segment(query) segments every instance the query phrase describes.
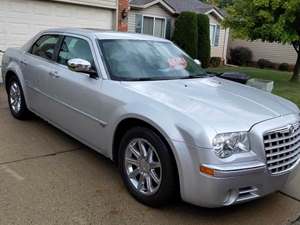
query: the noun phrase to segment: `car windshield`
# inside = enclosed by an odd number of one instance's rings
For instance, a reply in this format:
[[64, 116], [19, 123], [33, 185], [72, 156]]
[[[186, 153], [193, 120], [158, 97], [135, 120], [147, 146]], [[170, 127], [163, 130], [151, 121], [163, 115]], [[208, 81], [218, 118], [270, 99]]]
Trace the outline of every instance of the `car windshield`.
[[136, 40], [99, 40], [99, 44], [101, 48], [107, 68], [112, 80], [131, 81], [155, 80], [184, 79], [206, 77], [207, 75], [205, 71], [190, 57], [176, 46], [170, 42], [160, 41]]

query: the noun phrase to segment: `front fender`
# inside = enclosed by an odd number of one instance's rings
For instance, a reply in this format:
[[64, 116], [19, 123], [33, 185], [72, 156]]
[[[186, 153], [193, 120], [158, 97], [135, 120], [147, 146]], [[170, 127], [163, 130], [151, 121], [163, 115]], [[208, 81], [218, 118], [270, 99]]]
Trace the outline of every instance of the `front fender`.
[[[182, 166], [180, 158], [183, 153], [179, 153], [176, 148], [177, 142], [184, 142], [184, 139], [176, 125], [172, 119], [173, 118], [163, 115], [162, 111], [150, 106], [146, 104], [140, 103], [139, 104], [135, 103], [136, 104], [129, 104], [119, 108], [113, 115], [113, 118], [117, 118], [113, 123], [109, 123], [107, 128], [111, 132], [107, 135], [109, 147], [108, 145], [107, 149], [109, 149], [108, 154], [109, 158], [113, 159], [113, 145], [115, 133], [119, 124], [123, 121], [127, 119], [137, 119], [142, 121], [150, 125], [156, 129], [163, 136], [167, 142], [173, 154], [177, 167], [177, 171], [180, 177], [182, 177]], [[182, 187], [182, 181], [183, 180], [179, 179], [180, 187]], [[138, 105], [140, 107], [135, 107]], [[174, 141], [175, 139], [178, 141]]]
[[117, 118], [108, 123], [106, 138], [108, 146], [105, 148], [108, 149], [107, 155], [111, 158], [113, 158], [113, 145], [115, 133], [117, 128], [120, 123], [126, 119], [138, 119], [150, 125], [160, 132], [160, 133], [167, 141], [172, 150], [175, 157], [178, 155], [175, 146], [175, 142], [180, 142], [185, 143], [192, 146], [200, 146], [203, 148], [210, 148], [211, 142], [211, 138], [215, 136], [215, 131], [209, 127], [197, 124], [197, 123], [189, 118], [162, 105], [151, 104], [147, 104], [139, 102], [135, 102], [129, 104], [123, 105], [116, 110], [111, 116], [111, 118]]
[[117, 128], [119, 124], [123, 121], [127, 119], [137, 119], [142, 121], [150, 125], [160, 132], [161, 135], [167, 140], [170, 145], [171, 141], [175, 139], [179, 141], [184, 141], [180, 133], [175, 124], [170, 117], [163, 117], [162, 112], [146, 104], [140, 103], [131, 103], [133, 104], [124, 105], [116, 110], [110, 118], [117, 118], [110, 122], [109, 121], [107, 129], [109, 132], [107, 135], [109, 147], [108, 145], [107, 149], [109, 149], [108, 155], [112, 158], [114, 136]]
[[[184, 187], [184, 179], [182, 179], [184, 172], [184, 167], [187, 167], [186, 162], [192, 162], [197, 148], [195, 147], [197, 144], [193, 135], [200, 135], [199, 140], [204, 145], [208, 145], [209, 139], [206, 134], [204, 134], [205, 127], [199, 127], [196, 130], [197, 124], [192, 121], [188, 118], [181, 116], [176, 113], [170, 111], [163, 106], [156, 106], [151, 104], [137, 103], [131, 103], [133, 104], [124, 105], [114, 112], [112, 116], [113, 118], [117, 118], [114, 122], [108, 123], [107, 127], [110, 132], [107, 136], [109, 145], [106, 149], [109, 149], [108, 156], [113, 160], [113, 141], [117, 127], [123, 121], [127, 119], [138, 119], [154, 127], [166, 140], [173, 154], [177, 168], [177, 170], [179, 177], [180, 189], [182, 193], [182, 197], [186, 187]], [[191, 128], [186, 128], [193, 125], [195, 129]], [[193, 168], [194, 164], [192, 165], [187, 166]]]

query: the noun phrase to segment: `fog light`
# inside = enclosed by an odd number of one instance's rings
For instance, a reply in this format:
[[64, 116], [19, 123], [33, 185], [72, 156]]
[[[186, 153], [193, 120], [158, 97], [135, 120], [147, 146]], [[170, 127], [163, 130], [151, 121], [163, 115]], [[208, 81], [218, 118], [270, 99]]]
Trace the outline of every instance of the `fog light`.
[[200, 172], [201, 172], [210, 176], [214, 176], [215, 172], [215, 170], [211, 168], [203, 166], [200, 166]]

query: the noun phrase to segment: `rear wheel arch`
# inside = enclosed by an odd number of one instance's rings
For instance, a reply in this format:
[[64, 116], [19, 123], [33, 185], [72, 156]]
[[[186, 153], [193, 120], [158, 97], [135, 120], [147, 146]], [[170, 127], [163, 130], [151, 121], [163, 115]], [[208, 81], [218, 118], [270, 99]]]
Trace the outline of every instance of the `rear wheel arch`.
[[10, 70], [6, 72], [5, 77], [5, 85], [6, 91], [8, 91], [9, 85], [9, 83], [12, 78], [16, 78], [20, 81], [17, 75], [14, 71]]

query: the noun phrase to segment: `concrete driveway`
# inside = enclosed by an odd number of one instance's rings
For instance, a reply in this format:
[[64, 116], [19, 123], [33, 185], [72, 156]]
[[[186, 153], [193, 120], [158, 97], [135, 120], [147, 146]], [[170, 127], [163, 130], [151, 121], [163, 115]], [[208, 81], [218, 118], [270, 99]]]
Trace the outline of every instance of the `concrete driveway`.
[[153, 209], [137, 203], [127, 192], [122, 183], [117, 170], [110, 161], [69, 137], [45, 122], [37, 118], [23, 122], [13, 119], [9, 112], [6, 102], [6, 96], [0, 87], [0, 210], [0, 224], [6, 225], [11, 224], [60, 224], [80, 225], [95, 224], [165, 224], [180, 225], [184, 224], [223, 225], [228, 224], [232, 225], [236, 224], [281, 225], [288, 224], [295, 220], [300, 214], [300, 202], [285, 195], [278, 193], [256, 201], [242, 205], [219, 209], [205, 209], [180, 202], [162, 209]]

